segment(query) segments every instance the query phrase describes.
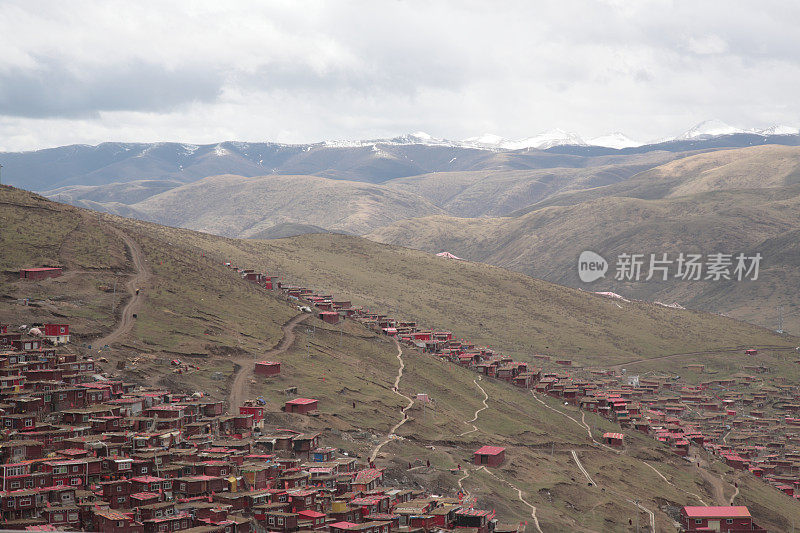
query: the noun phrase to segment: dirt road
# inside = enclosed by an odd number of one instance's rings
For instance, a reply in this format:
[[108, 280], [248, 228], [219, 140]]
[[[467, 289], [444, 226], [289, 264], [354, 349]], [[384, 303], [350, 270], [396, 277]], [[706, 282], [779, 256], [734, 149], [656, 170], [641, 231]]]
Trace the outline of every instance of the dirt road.
[[[239, 412], [235, 410], [244, 402], [247, 397], [249, 389], [249, 380], [253, 375], [255, 360], [252, 358], [240, 358], [232, 361], [232, 363], [238, 366], [233, 378], [229, 395], [228, 408], [230, 413]], [[294, 343], [295, 337], [294, 328], [312, 315], [303, 313], [292, 318], [282, 326], [282, 337], [278, 344], [272, 349], [264, 354], [260, 359], [270, 359], [285, 352]]]
[[132, 329], [135, 320], [133, 316], [139, 309], [144, 299], [144, 294], [135, 292], [149, 281], [151, 274], [140, 247], [136, 241], [122, 230], [112, 227], [112, 231], [122, 239], [127, 247], [131, 256], [136, 273], [133, 277], [129, 279], [125, 286], [131, 297], [122, 310], [121, 318], [115, 329], [105, 336], [92, 342], [93, 346], [99, 349], [106, 345], [110, 345], [118, 340]]

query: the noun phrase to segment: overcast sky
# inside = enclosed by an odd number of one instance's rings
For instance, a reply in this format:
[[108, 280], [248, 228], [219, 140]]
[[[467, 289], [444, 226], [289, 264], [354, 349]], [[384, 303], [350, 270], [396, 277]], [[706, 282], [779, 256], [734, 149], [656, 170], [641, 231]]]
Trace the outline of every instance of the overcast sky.
[[250, 2], [74, 1], [3, 0], [0, 4], [0, 150], [19, 150], [75, 143], [94, 144], [105, 141], [167, 141], [208, 142], [227, 140], [298, 142], [386, 137], [418, 130], [454, 140], [489, 133], [517, 139], [556, 127], [576, 132], [586, 138], [617, 130], [643, 141], [679, 134], [701, 120], [716, 118], [740, 127], [765, 127], [776, 123], [800, 126], [800, 1], [592, 1], [570, 0], [513, 2], [479, 1]]

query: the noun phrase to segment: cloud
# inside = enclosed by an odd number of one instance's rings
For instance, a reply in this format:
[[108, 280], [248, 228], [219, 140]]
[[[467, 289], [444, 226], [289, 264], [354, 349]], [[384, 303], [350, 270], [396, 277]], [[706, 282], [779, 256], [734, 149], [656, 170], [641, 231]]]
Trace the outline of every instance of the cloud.
[[490, 132], [518, 138], [557, 126], [589, 137], [617, 129], [644, 140], [675, 134], [704, 119], [717, 118], [745, 127], [781, 122], [800, 124], [800, 102], [794, 97], [800, 76], [799, 6], [783, 2], [746, 3], [630, 0], [537, 2], [325, 2], [321, 1], [219, 3], [208, 0], [192, 2], [66, 2], [20, 0], [0, 3], [0, 145], [10, 150], [76, 142], [175, 140], [195, 142], [234, 139], [304, 142], [332, 138], [370, 138], [420, 130], [455, 139]]

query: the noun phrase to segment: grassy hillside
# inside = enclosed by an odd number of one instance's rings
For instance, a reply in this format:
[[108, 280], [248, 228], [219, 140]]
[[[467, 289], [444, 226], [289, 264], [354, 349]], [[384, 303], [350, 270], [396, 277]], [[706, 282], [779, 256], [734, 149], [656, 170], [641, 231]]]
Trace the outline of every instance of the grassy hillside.
[[409, 216], [420, 216], [441, 213], [440, 209], [419, 196], [402, 194], [376, 185], [310, 176], [279, 176], [247, 177], [226, 175], [211, 177], [178, 187], [148, 198], [129, 207], [137, 213], [137, 217], [168, 225], [184, 227], [221, 235], [247, 238], [260, 234], [278, 224], [291, 223], [323, 227], [327, 230], [362, 233]]
[[213, 236], [176, 229], [161, 229], [173, 240], [193, 245], [223, 260], [258, 267], [280, 276], [288, 283], [301, 282], [330, 291], [373, 309], [391, 312], [435, 327], [451, 329], [459, 336], [525, 357], [541, 352], [565, 355], [595, 365], [610, 364], [644, 356], [711, 349], [723, 346], [790, 343], [763, 329], [709, 315], [632, 302], [616, 302], [581, 291], [557, 286], [506, 270], [479, 263], [452, 261], [413, 250], [377, 244], [361, 238], [341, 235], [306, 235], [289, 239], [266, 241], [220, 239]]
[[584, 168], [555, 168], [532, 170], [495, 170], [460, 172], [439, 172], [389, 180], [385, 185], [396, 190], [421, 196], [445, 210], [450, 215], [463, 217], [501, 216], [566, 192], [599, 187], [624, 181], [636, 174], [685, 155], [665, 152], [653, 152], [618, 160], [601, 158]]

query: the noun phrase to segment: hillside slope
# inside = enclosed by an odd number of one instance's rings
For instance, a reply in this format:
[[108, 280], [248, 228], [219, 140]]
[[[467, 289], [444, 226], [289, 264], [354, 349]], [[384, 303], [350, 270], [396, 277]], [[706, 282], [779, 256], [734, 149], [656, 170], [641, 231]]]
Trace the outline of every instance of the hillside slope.
[[[398, 222], [366, 236], [378, 241], [405, 245], [432, 252], [447, 250], [459, 256], [502, 266], [558, 283], [593, 290], [609, 290], [635, 298], [666, 301], [716, 312], [722, 312], [771, 327], [777, 326], [776, 306], [785, 306], [789, 314], [800, 306], [794, 287], [800, 279], [800, 263], [783, 254], [770, 255], [763, 250], [775, 249], [774, 241], [791, 243], [791, 236], [800, 226], [800, 172], [800, 148], [768, 146], [696, 155], [663, 165], [616, 184], [556, 196], [506, 218], [466, 219], [439, 216]], [[662, 281], [621, 282], [614, 280], [614, 262], [621, 253], [667, 254], [674, 259], [680, 253], [763, 253], [760, 280], [751, 283]], [[584, 249], [598, 252], [612, 264], [605, 278], [587, 286], [577, 278], [577, 258]], [[800, 332], [798, 312], [785, 329]]]
[[422, 216], [441, 213], [440, 209], [419, 196], [407, 195], [369, 184], [309, 176], [278, 176], [246, 177], [225, 175], [211, 177], [175, 188], [130, 206], [141, 218], [172, 226], [178, 226], [221, 235], [247, 238], [268, 230], [274, 226], [286, 223], [311, 225], [335, 231], [362, 233], [409, 216]]
[[[633, 355], [664, 354], [688, 346], [713, 348], [737, 343], [774, 344], [784, 341], [769, 332], [714, 316], [633, 303], [624, 305], [486, 265], [451, 261], [344, 235], [312, 235], [275, 241], [241, 241], [80, 210], [7, 187], [0, 187], [0, 234], [3, 253], [0, 311], [6, 322], [69, 321], [78, 337], [70, 349], [110, 360], [103, 370], [119, 378], [189, 391], [200, 389], [225, 398], [238, 365], [248, 364], [280, 342], [283, 326], [298, 314], [295, 307], [275, 294], [244, 281], [221, 263], [225, 258], [281, 274], [285, 279], [319, 285], [339, 295], [454, 331], [503, 349], [529, 355], [535, 345], [593, 364], [620, 362]], [[531, 504], [542, 530], [623, 531], [632, 515], [630, 501], [638, 497], [653, 514], [658, 531], [672, 527], [670, 508], [713, 499], [712, 491], [687, 463], [647, 436], [632, 434], [622, 455], [593, 445], [591, 440], [616, 427], [599, 416], [587, 413], [584, 426], [559, 404], [492, 380], [477, 381], [474, 373], [396, 344], [350, 321], [333, 327], [313, 318], [293, 331], [296, 338], [281, 355], [283, 370], [279, 379], [247, 379], [245, 396], [261, 394], [269, 401], [268, 425], [326, 432], [326, 443], [365, 458], [373, 454], [389, 479], [454, 494], [461, 485], [478, 498], [479, 505], [497, 509], [503, 521], [532, 520]], [[113, 327], [118, 315], [108, 312], [109, 294], [98, 285], [118, 277], [121, 283], [138, 270], [120, 235], [135, 240], [151, 275], [142, 290], [143, 301], [132, 330], [109, 348], [86, 346]], [[763, 524], [778, 530], [800, 517], [800, 504], [754, 481], [744, 480], [739, 489]], [[320, 400], [321, 416], [296, 418], [279, 410], [286, 387], [293, 387]], [[467, 465], [471, 451], [487, 442], [508, 447], [509, 463], [492, 472]], [[50, 263], [66, 266], [64, 277], [38, 282], [18, 281], [16, 269]], [[431, 405], [414, 403], [396, 437], [379, 449], [405, 402], [391, 387], [407, 397], [425, 391], [435, 402]], [[730, 496], [735, 476], [718, 465], [711, 471]], [[588, 486], [573, 458], [578, 456], [600, 486]], [[197, 368], [176, 375], [171, 362], [177, 357]], [[407, 463], [423, 464], [430, 459], [433, 468], [407, 470]], [[29, 306], [19, 301], [22, 295], [37, 295]]]

